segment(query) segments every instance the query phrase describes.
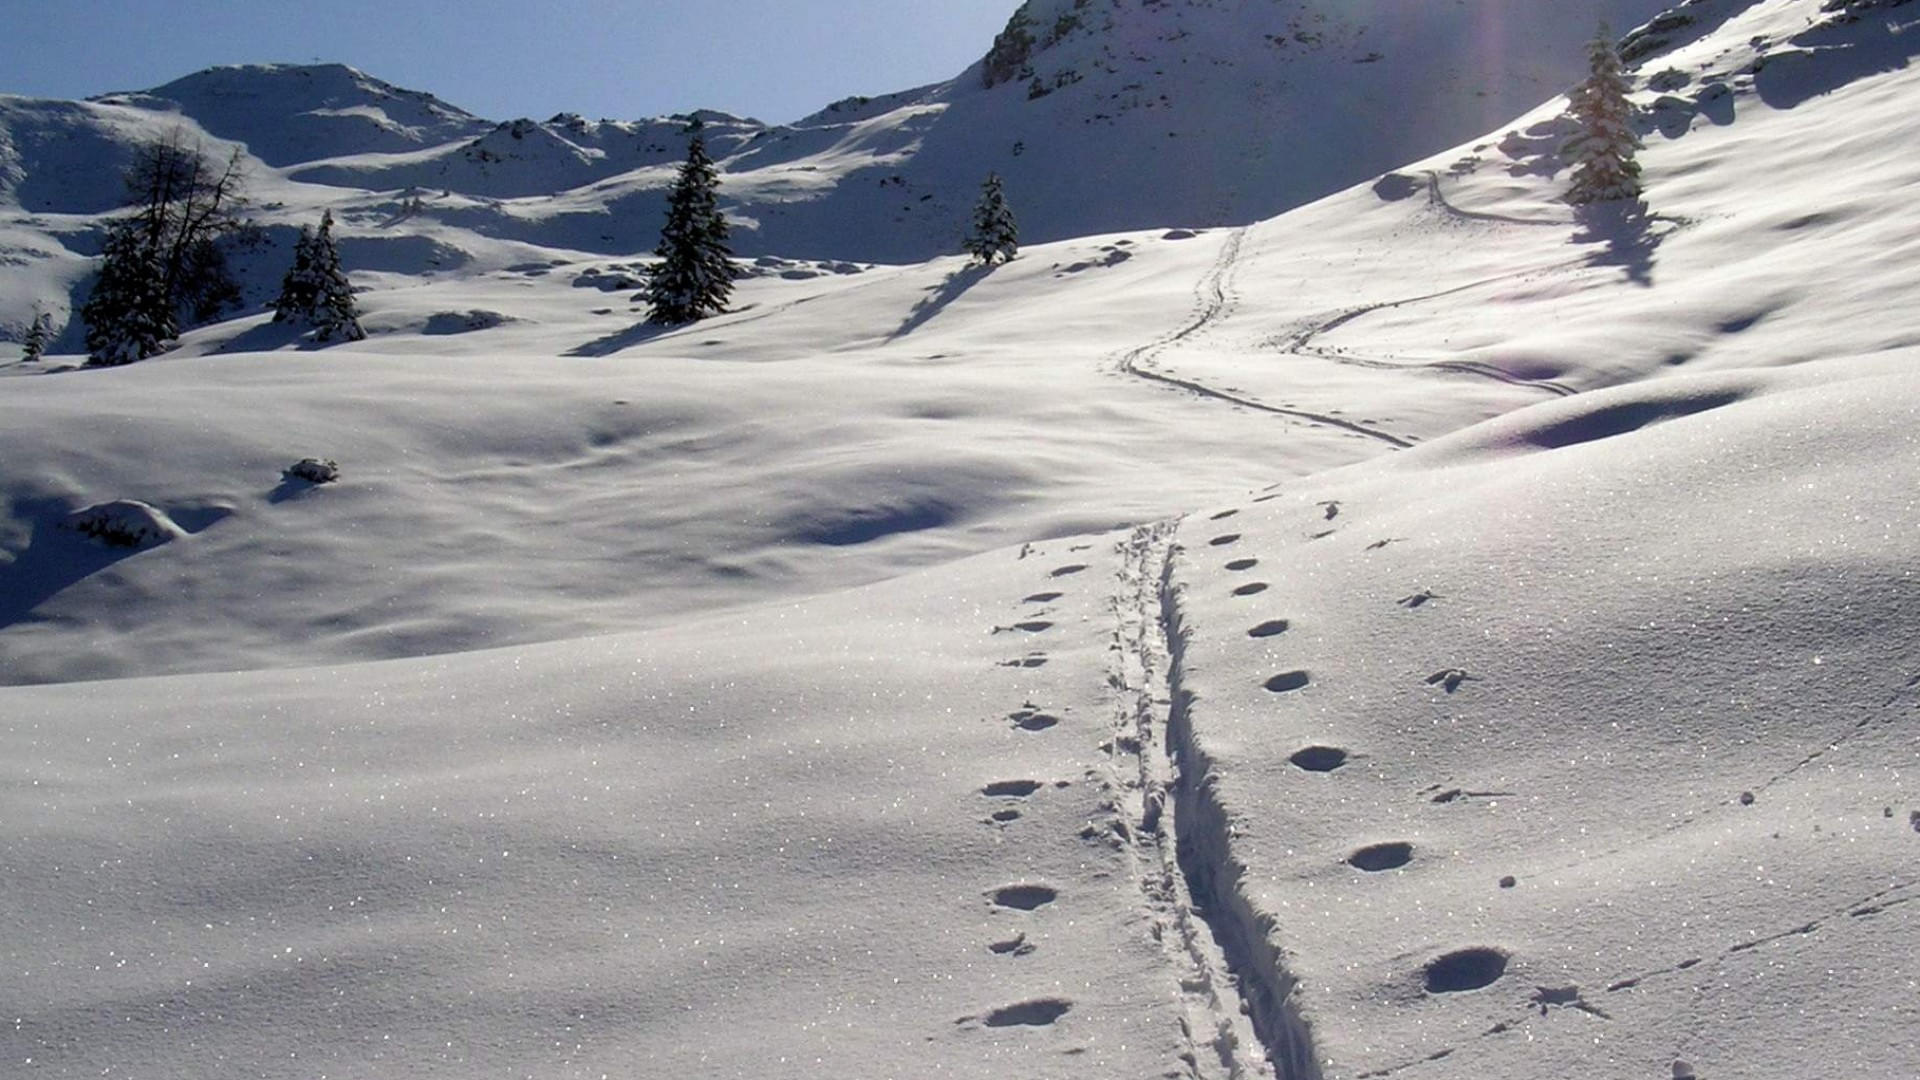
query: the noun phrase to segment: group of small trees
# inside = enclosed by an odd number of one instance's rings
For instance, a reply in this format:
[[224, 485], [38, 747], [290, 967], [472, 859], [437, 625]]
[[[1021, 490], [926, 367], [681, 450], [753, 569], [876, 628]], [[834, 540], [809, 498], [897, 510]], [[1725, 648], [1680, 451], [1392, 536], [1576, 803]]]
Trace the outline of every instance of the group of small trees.
[[87, 325], [86, 345], [93, 364], [123, 365], [158, 353], [184, 320], [207, 322], [238, 303], [241, 291], [229, 272], [218, 240], [247, 227], [241, 211], [241, 153], [236, 150], [223, 164], [212, 161], [177, 130], [139, 149], [125, 177], [134, 213], [111, 224], [104, 241], [101, 275], [80, 314]]
[[[109, 224], [103, 244], [101, 267], [90, 294], [80, 311], [91, 366], [119, 366], [160, 353], [184, 326], [209, 322], [241, 303], [242, 291], [230, 272], [219, 241], [255, 229], [244, 217], [242, 157], [238, 149], [219, 165], [177, 130], [139, 149], [125, 177], [134, 212]], [[362, 338], [349, 285], [340, 267], [327, 214], [317, 234], [303, 228], [275, 310], [275, 321], [305, 322], [317, 328], [317, 340]], [[37, 313], [28, 337], [26, 359], [37, 359], [52, 337], [48, 317]]]

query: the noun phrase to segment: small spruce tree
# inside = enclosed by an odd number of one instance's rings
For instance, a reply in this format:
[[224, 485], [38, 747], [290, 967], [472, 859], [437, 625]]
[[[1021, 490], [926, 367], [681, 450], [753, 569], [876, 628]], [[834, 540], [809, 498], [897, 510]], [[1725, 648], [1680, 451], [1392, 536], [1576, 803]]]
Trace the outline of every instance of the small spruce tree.
[[646, 288], [650, 308], [649, 321], [669, 325], [689, 323], [725, 310], [733, 287], [734, 268], [731, 259], [728, 225], [718, 207], [718, 173], [707, 152], [698, 121], [691, 127], [688, 153], [669, 198], [667, 219], [656, 254], [662, 259], [650, 272]]
[[320, 290], [314, 272], [312, 251], [313, 235], [311, 228], [303, 225], [295, 242], [292, 264], [282, 279], [280, 293], [274, 303], [274, 322], [301, 324], [310, 323]]
[[36, 307], [25, 337], [22, 362], [38, 362], [43, 356], [52, 337], [51, 315]]
[[359, 323], [350, 283], [340, 266], [337, 248], [332, 239], [332, 219], [330, 211], [325, 211], [318, 232], [303, 226], [296, 241], [293, 263], [283, 278], [280, 294], [274, 305], [274, 321], [316, 327], [315, 341], [326, 342], [338, 337], [350, 341], [362, 340], [366, 336]]
[[366, 336], [358, 321], [358, 313], [350, 282], [340, 265], [339, 255], [331, 234], [332, 222], [331, 212], [323, 212], [321, 224], [312, 241], [310, 253], [318, 289], [314, 320], [317, 327], [316, 340], [324, 342], [338, 338], [348, 341], [362, 341]]
[[997, 174], [990, 173], [983, 185], [981, 197], [975, 209], [972, 228], [965, 242], [966, 251], [981, 264], [991, 266], [997, 261], [1011, 261], [1018, 251], [1018, 232], [1016, 222], [1004, 196], [1002, 181]]
[[1572, 179], [1564, 199], [1574, 205], [1637, 198], [1643, 193], [1640, 181], [1641, 168], [1633, 156], [1643, 145], [1632, 125], [1634, 109], [1627, 95], [1629, 89], [1620, 58], [1605, 22], [1589, 46], [1590, 76], [1570, 91], [1567, 115], [1579, 129], [1561, 148], [1561, 155], [1573, 162]]
[[157, 248], [144, 241], [145, 231], [137, 219], [124, 219], [110, 228], [103, 249], [101, 271], [80, 315], [87, 326], [85, 341], [91, 366], [120, 366], [158, 354], [177, 333], [173, 312], [174, 308]]

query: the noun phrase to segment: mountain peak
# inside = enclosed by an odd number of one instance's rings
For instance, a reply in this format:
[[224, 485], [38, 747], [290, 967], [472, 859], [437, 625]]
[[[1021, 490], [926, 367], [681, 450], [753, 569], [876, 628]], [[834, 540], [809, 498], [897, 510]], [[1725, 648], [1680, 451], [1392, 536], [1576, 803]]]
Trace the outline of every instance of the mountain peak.
[[410, 151], [474, 136], [491, 127], [485, 121], [428, 93], [400, 88], [343, 63], [317, 64], [253, 64], [210, 67], [141, 93], [109, 95], [99, 101], [179, 112], [199, 123], [209, 134], [246, 143], [255, 156], [275, 167], [350, 153]]

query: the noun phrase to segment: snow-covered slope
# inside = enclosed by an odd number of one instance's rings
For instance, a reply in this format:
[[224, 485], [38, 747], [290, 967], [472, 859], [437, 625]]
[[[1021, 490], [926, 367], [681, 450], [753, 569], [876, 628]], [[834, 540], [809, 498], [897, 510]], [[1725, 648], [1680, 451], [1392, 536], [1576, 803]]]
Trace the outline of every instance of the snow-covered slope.
[[[0, 1060], [22, 1075], [538, 1075], [1425, 1078], [1912, 1077], [1920, 1065], [1916, 588], [1920, 246], [1913, 4], [1695, 3], [1635, 84], [1647, 116], [1647, 212], [1574, 214], [1560, 202], [1553, 104], [1283, 216], [1244, 228], [1117, 233], [1033, 246], [996, 271], [763, 257], [729, 314], [667, 334], [638, 324], [634, 261], [486, 236], [362, 195], [341, 232], [392, 263], [357, 273], [370, 341], [313, 350], [255, 316], [190, 333], [177, 353], [113, 371], [1, 363], [0, 672], [10, 682], [166, 675], [0, 688]], [[65, 526], [73, 510], [113, 502], [153, 528], [147, 547], [105, 548]], [[340, 462], [330, 484], [281, 473], [309, 454]], [[275, 179], [290, 215], [329, 193]], [[36, 213], [15, 244], [83, 221]]]

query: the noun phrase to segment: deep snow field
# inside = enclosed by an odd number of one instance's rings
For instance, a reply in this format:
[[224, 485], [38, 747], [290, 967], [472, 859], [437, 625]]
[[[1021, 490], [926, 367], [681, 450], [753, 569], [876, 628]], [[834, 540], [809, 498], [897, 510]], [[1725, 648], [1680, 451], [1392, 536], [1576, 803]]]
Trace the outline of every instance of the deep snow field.
[[[344, 220], [368, 341], [315, 349], [256, 313], [187, 333], [177, 350], [126, 368], [87, 371], [72, 354], [0, 372], [0, 1077], [1108, 1077], [1715, 1080], [1920, 1077], [1920, 153], [1920, 5], [1713, 0], [1685, 5], [1708, 33], [1642, 63], [1647, 213], [1567, 208], [1553, 100], [1460, 145], [1264, 221], [1165, 225], [1029, 246], [1007, 267], [759, 256], [726, 315], [664, 332], [632, 300], [645, 259], [487, 236], [443, 221]], [[0, 216], [0, 243], [44, 252], [12, 263], [4, 302], [64, 300], [91, 261], [44, 249], [81, 223], [16, 205]], [[177, 527], [170, 543], [105, 550], [57, 524], [74, 508], [138, 498]], [[289, 216], [350, 195], [273, 174], [257, 194]], [[306, 455], [338, 460], [339, 482], [313, 486], [280, 473]]]

